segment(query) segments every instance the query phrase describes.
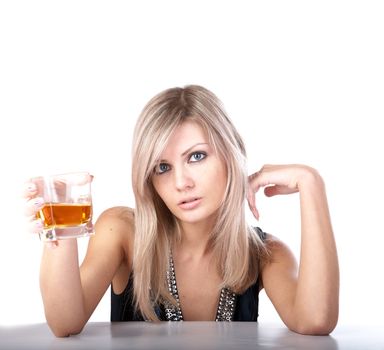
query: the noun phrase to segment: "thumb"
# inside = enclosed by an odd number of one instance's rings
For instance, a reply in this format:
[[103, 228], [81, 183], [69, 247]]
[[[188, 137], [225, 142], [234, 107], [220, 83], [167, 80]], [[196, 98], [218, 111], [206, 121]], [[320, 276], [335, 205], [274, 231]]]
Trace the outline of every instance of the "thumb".
[[272, 185], [264, 188], [264, 193], [267, 197], [271, 197], [277, 195], [285, 195], [295, 193], [299, 191], [296, 189], [290, 188], [286, 186], [276, 185]]

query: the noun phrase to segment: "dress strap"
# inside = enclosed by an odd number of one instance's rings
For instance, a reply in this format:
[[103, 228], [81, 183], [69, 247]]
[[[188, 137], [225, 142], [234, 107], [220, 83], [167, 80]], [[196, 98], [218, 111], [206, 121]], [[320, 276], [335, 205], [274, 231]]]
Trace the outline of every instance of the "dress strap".
[[261, 239], [264, 243], [267, 237], [267, 233], [263, 231], [260, 227], [254, 227], [254, 228], [256, 231], [260, 239]]

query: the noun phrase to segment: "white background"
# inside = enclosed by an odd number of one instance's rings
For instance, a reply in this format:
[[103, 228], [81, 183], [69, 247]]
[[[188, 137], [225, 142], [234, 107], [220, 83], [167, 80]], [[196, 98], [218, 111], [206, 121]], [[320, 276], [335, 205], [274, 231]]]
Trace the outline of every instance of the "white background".
[[[95, 176], [93, 190], [96, 216], [107, 207], [118, 205], [134, 206], [130, 178], [130, 155], [132, 130], [137, 117], [144, 105], [153, 95], [166, 88], [193, 83], [205, 86], [218, 95], [243, 136], [248, 149], [250, 171], [255, 171], [265, 163], [307, 163], [317, 168], [325, 180], [339, 254], [341, 273], [340, 324], [382, 324], [384, 285], [382, 274], [383, 264], [383, 150], [382, 121], [384, 114], [384, 4], [380, 1], [179, 1], [0, 1], [0, 140], [1, 162], [0, 324], [18, 324], [45, 321], [38, 282], [41, 245], [38, 238], [25, 231], [21, 191], [23, 181], [31, 176], [73, 170], [90, 170]], [[299, 255], [299, 211], [297, 195], [268, 199], [259, 194], [258, 199], [261, 215], [259, 226], [281, 238]], [[260, 321], [281, 322], [266, 296], [262, 292], [260, 304]], [[109, 290], [91, 318], [96, 321], [109, 321]], [[82, 238], [79, 242], [82, 258], [88, 240]]]

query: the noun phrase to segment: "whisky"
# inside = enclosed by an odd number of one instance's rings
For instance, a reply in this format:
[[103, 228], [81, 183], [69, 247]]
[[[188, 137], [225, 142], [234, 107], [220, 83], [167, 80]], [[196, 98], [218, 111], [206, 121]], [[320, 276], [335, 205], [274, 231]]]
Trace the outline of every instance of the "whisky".
[[87, 223], [91, 220], [92, 216], [92, 207], [90, 203], [86, 204], [82, 203], [75, 204], [59, 203], [46, 203], [36, 216], [42, 220], [45, 229], [56, 227], [60, 228], [83, 225]]

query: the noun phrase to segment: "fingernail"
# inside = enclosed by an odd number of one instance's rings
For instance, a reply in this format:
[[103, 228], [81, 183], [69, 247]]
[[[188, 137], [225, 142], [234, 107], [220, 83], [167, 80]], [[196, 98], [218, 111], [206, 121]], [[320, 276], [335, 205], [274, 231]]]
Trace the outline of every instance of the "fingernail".
[[36, 229], [40, 230], [43, 229], [43, 223], [40, 221], [36, 221], [35, 224]]
[[36, 190], [36, 185], [33, 183], [32, 183], [27, 187], [29, 192], [35, 192]]
[[39, 198], [41, 197], [37, 198], [34, 200], [34, 204], [36, 207], [40, 207], [44, 202], [43, 198]]

